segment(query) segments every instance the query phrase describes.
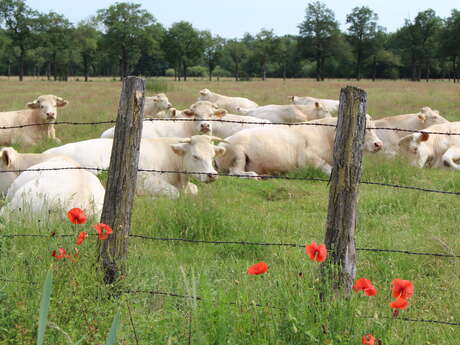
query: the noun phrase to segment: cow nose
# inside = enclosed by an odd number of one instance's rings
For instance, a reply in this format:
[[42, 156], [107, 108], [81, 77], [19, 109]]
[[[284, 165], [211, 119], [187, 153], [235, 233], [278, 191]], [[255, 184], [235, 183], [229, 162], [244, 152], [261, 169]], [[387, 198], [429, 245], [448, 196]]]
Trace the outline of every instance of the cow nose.
[[169, 110], [172, 106], [172, 104], [170, 103], [168, 103], [167, 107]]
[[209, 182], [213, 182], [217, 180], [217, 176], [213, 174], [207, 174], [208, 180]]
[[374, 143], [375, 151], [378, 151], [382, 149], [383, 147], [383, 143], [381, 142], [376, 142]]
[[209, 132], [210, 128], [210, 125], [206, 123], [202, 124], [201, 125], [201, 131], [205, 133], [208, 132]]
[[55, 117], [55, 113], [51, 112], [47, 112], [47, 115], [48, 119], [54, 119]]

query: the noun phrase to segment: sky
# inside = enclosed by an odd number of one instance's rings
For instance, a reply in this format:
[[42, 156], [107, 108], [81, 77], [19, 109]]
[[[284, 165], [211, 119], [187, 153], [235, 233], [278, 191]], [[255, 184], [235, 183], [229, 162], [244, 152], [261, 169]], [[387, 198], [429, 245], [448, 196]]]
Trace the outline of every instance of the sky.
[[[175, 22], [183, 20], [191, 22], [195, 28], [202, 30], [208, 30], [225, 38], [240, 38], [247, 32], [255, 34], [263, 28], [274, 29], [275, 34], [279, 35], [290, 34], [298, 34], [298, 24], [302, 22], [307, 4], [314, 0], [178, 0], [131, 0], [131, 2], [140, 3], [142, 7], [152, 13], [158, 22], [168, 27]], [[414, 18], [418, 12], [432, 7], [440, 17], [448, 17], [452, 9], [460, 9], [460, 0], [370, 0], [366, 1], [346, 0], [323, 0], [327, 7], [334, 11], [337, 19], [341, 25], [342, 30], [346, 29], [345, 19], [347, 14], [351, 12], [353, 7], [366, 5], [379, 15], [379, 25], [386, 27], [389, 32], [395, 31], [404, 24], [405, 18]], [[75, 23], [90, 16], [95, 14], [98, 9], [105, 8], [116, 2], [107, 0], [80, 0], [76, 1], [62, 0], [26, 0], [29, 6], [41, 12], [53, 11], [65, 15], [71, 22]]]

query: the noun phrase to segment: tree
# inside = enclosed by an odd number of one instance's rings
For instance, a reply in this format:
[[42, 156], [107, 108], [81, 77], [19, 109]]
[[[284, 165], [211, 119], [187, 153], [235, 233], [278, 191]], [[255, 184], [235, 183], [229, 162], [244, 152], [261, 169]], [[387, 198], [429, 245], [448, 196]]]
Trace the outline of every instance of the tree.
[[437, 48], [437, 44], [436, 39], [441, 26], [441, 22], [440, 18], [436, 16], [435, 12], [431, 9], [425, 11], [419, 12], [414, 21], [407, 19], [403, 28], [400, 29], [397, 34], [398, 44], [403, 53], [407, 54], [410, 61], [411, 71], [413, 81], [421, 81], [422, 70], [425, 69], [427, 80], [430, 78], [431, 68], [431, 62]]
[[355, 7], [349, 15], [347, 15], [346, 21], [349, 25], [348, 30], [350, 42], [355, 52], [356, 58], [356, 79], [360, 81], [363, 60], [366, 58], [366, 52], [370, 51], [372, 47], [372, 42], [376, 35], [378, 15], [369, 8], [365, 6], [360, 7]]
[[41, 46], [46, 47], [47, 59], [49, 62], [54, 80], [57, 80], [58, 74], [59, 73], [65, 81], [67, 78], [70, 60], [69, 58], [70, 50], [73, 45], [73, 25], [63, 16], [54, 12], [40, 15], [38, 20], [39, 22], [40, 40]]
[[441, 41], [441, 54], [446, 57], [451, 59], [451, 74], [454, 84], [460, 77], [458, 74], [458, 66], [457, 61], [460, 57], [460, 45], [458, 39], [460, 36], [460, 11], [453, 9], [450, 17], [445, 20], [445, 26], [442, 30], [440, 35]]
[[196, 29], [190, 23], [183, 21], [173, 24], [166, 34], [163, 46], [167, 55], [173, 64], [177, 74], [180, 75], [181, 70], [184, 78], [184, 81], [187, 80], [187, 68], [198, 62], [201, 57], [202, 57], [204, 49], [204, 40]]
[[225, 53], [229, 56], [233, 64], [233, 73], [236, 81], [238, 81], [240, 77], [240, 67], [242, 63], [247, 56], [247, 51], [244, 43], [234, 39], [231, 40], [229, 40], [224, 48]]
[[255, 59], [259, 62], [261, 69], [261, 74], [262, 80], [266, 80], [266, 73], [267, 65], [274, 56], [276, 54], [278, 43], [279, 42], [275, 36], [273, 30], [262, 29], [256, 36], [254, 42], [254, 55]]
[[141, 4], [136, 4], [123, 2], [121, 3], [116, 3], [105, 9], [98, 10], [98, 14], [97, 19], [102, 22], [106, 30], [104, 35], [105, 45], [106, 49], [114, 49], [119, 53], [120, 69], [120, 75], [121, 79], [127, 76], [130, 69], [130, 65], [136, 64], [140, 56], [140, 49], [145, 39], [146, 28], [155, 22], [154, 17], [144, 9], [141, 9]]
[[27, 6], [24, 0], [0, 0], [0, 18], [5, 24], [6, 28], [6, 32], [11, 41], [12, 46], [19, 49], [18, 59], [19, 71], [19, 80], [22, 81], [25, 73], [25, 65], [26, 54], [29, 49], [33, 48], [34, 44], [34, 32], [36, 29], [38, 13]]
[[[280, 75], [282, 76], [284, 81], [286, 79], [289, 71], [290, 76], [292, 76], [296, 73], [292, 73], [292, 69], [297, 67], [297, 62], [298, 58], [297, 54], [298, 50], [298, 41], [296, 37], [292, 35], [287, 35], [278, 38], [277, 46], [277, 50], [274, 56], [274, 58], [279, 65], [281, 69]], [[288, 68], [290, 69], [288, 72]]]
[[334, 12], [328, 8], [321, 2], [318, 1], [308, 4], [304, 20], [299, 26], [301, 40], [299, 44], [301, 47], [303, 56], [312, 59], [316, 62], [316, 78], [318, 82], [324, 79], [323, 69], [327, 58], [336, 54], [340, 39], [340, 32], [338, 23], [335, 18]]
[[82, 21], [78, 25], [75, 31], [75, 40], [77, 44], [78, 50], [81, 56], [83, 65], [83, 71], [86, 83], [88, 80], [90, 67], [97, 51], [98, 46], [98, 42], [100, 38], [100, 34], [97, 30], [94, 24], [88, 21], [87, 22]]
[[212, 81], [213, 72], [217, 66], [221, 57], [223, 52], [223, 48], [225, 40], [219, 36], [212, 36], [211, 32], [207, 31], [203, 31], [202, 35], [204, 42], [204, 57], [208, 68], [209, 76], [209, 80]]

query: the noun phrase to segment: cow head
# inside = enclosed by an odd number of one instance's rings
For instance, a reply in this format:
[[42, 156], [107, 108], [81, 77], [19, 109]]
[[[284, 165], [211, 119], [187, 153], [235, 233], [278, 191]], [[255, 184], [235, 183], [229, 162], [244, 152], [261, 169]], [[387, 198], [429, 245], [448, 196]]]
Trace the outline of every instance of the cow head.
[[0, 150], [1, 159], [0, 162], [0, 169], [3, 170], [15, 170], [16, 166], [17, 156], [18, 158], [18, 153], [14, 148], [10, 147], [5, 147]]
[[433, 110], [429, 107], [423, 107], [419, 113], [417, 115], [418, 120], [422, 123], [421, 129], [422, 128], [426, 128], [431, 126], [437, 124], [447, 123], [449, 121], [445, 119], [445, 118], [441, 116], [437, 110]]
[[364, 146], [365, 150], [369, 151], [374, 153], [380, 151], [383, 147], [384, 146], [383, 142], [379, 139], [377, 135], [376, 130], [369, 128], [375, 128], [375, 125], [370, 115], [366, 115], [366, 124], [365, 141]]
[[401, 153], [408, 158], [411, 164], [418, 167], [423, 168], [431, 154], [429, 145], [427, 145], [427, 142], [430, 138], [430, 134], [423, 132], [421, 133], [414, 133], [406, 136], [402, 138], [399, 142], [399, 148]]
[[195, 124], [195, 132], [197, 133], [211, 135], [212, 133], [212, 121], [206, 121], [213, 118], [220, 118], [226, 115], [227, 111], [219, 108], [214, 104], [207, 101], [199, 101], [194, 104], [188, 109], [184, 110], [183, 113], [186, 117], [190, 118], [194, 118], [198, 120]]
[[161, 93], [152, 97], [152, 100], [153, 102], [160, 111], [165, 110], [166, 110], [172, 107], [172, 105], [169, 101], [167, 96], [163, 93]]
[[324, 105], [318, 102], [315, 102], [314, 105], [314, 110], [316, 114], [316, 118], [318, 119], [330, 117], [332, 116], [329, 111], [328, 111]]
[[205, 101], [209, 101], [211, 97], [212, 93], [210, 90], [205, 88], [200, 91], [200, 95], [199, 100]]
[[214, 182], [217, 178], [217, 172], [214, 168], [213, 163], [214, 158], [221, 156], [225, 153], [226, 149], [223, 147], [213, 145], [213, 141], [223, 141], [222, 139], [205, 135], [197, 135], [184, 140], [177, 144], [172, 144], [171, 147], [174, 153], [182, 157], [183, 159], [183, 163], [184, 171], [189, 172], [194, 172], [193, 176], [203, 182], [207, 183]]
[[53, 95], [42, 95], [32, 102], [28, 103], [26, 107], [33, 109], [40, 109], [40, 115], [43, 120], [48, 122], [52, 122], [56, 121], [57, 117], [57, 107], [65, 107], [69, 102], [60, 97]]

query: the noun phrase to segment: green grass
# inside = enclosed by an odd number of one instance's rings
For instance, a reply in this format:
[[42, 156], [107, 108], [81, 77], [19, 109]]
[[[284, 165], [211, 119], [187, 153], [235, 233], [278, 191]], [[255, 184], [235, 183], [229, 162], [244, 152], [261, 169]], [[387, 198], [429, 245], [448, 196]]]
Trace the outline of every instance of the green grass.
[[[308, 260], [302, 248], [196, 244], [130, 239], [127, 276], [116, 287], [104, 286], [96, 258], [97, 252], [96, 237], [90, 237], [81, 247], [78, 261], [55, 261], [50, 252], [60, 247], [73, 251], [75, 238], [0, 238], [0, 279], [17, 280], [24, 284], [0, 282], [0, 344], [35, 344], [42, 283], [51, 264], [53, 272], [53, 289], [49, 309], [49, 320], [55, 327], [47, 327], [44, 344], [68, 344], [68, 339], [83, 339], [82, 344], [104, 344], [117, 311], [121, 311], [121, 324], [117, 335], [119, 344], [136, 344], [134, 329], [141, 344], [244, 344], [360, 344], [362, 335], [372, 333], [386, 344], [460, 345], [460, 327], [391, 320], [389, 285], [394, 278], [410, 279], [416, 289], [409, 308], [401, 313], [402, 317], [460, 322], [460, 260], [454, 259], [358, 251], [358, 276], [371, 279], [379, 293], [371, 298], [355, 294], [349, 301], [327, 295], [323, 302], [318, 296], [321, 286], [318, 265]], [[158, 237], [175, 237], [202, 240], [300, 243], [323, 242], [328, 202], [328, 183], [277, 180], [255, 181], [222, 177], [212, 184], [198, 184], [200, 194], [196, 197], [183, 196], [178, 200], [139, 198], [135, 200], [132, 233]], [[361, 184], [356, 239], [357, 248], [383, 248], [460, 255], [460, 201], [457, 196], [426, 193]], [[120, 89], [120, 82], [76, 83], [27, 82], [23, 83], [0, 81], [0, 100], [3, 110], [15, 109], [43, 93], [56, 93], [72, 102], [59, 115], [59, 120], [86, 121], [111, 119], [115, 117]], [[460, 86], [446, 83], [364, 82], [358, 85], [368, 90], [371, 114], [376, 117], [416, 111], [424, 105], [430, 105], [451, 120], [460, 120]], [[206, 87], [224, 94], [248, 96], [261, 104], [286, 103], [287, 96], [295, 94], [334, 98], [346, 81], [334, 81], [318, 84], [309, 80], [278, 81], [235, 83], [230, 81], [173, 83], [173, 89], [167, 94], [178, 109], [187, 107], [196, 99], [199, 90]], [[460, 179], [458, 172], [413, 168], [403, 160], [386, 160], [366, 154], [363, 180], [459, 191]], [[37, 221], [22, 219], [0, 224], [0, 234], [60, 234], [91, 230], [90, 224], [74, 227], [65, 218]], [[57, 127], [57, 135], [65, 142], [97, 137], [107, 126]], [[138, 291], [148, 290], [170, 292], [203, 299], [169, 297], [144, 293], [112, 295], [112, 289]], [[245, 273], [248, 266], [262, 260], [269, 264], [268, 274], [260, 276], [249, 276]], [[307, 168], [293, 172], [288, 176], [327, 178], [320, 171]], [[18, 149], [39, 152], [54, 144], [44, 143], [35, 147]], [[132, 315], [132, 323], [127, 307], [129, 303]]]

